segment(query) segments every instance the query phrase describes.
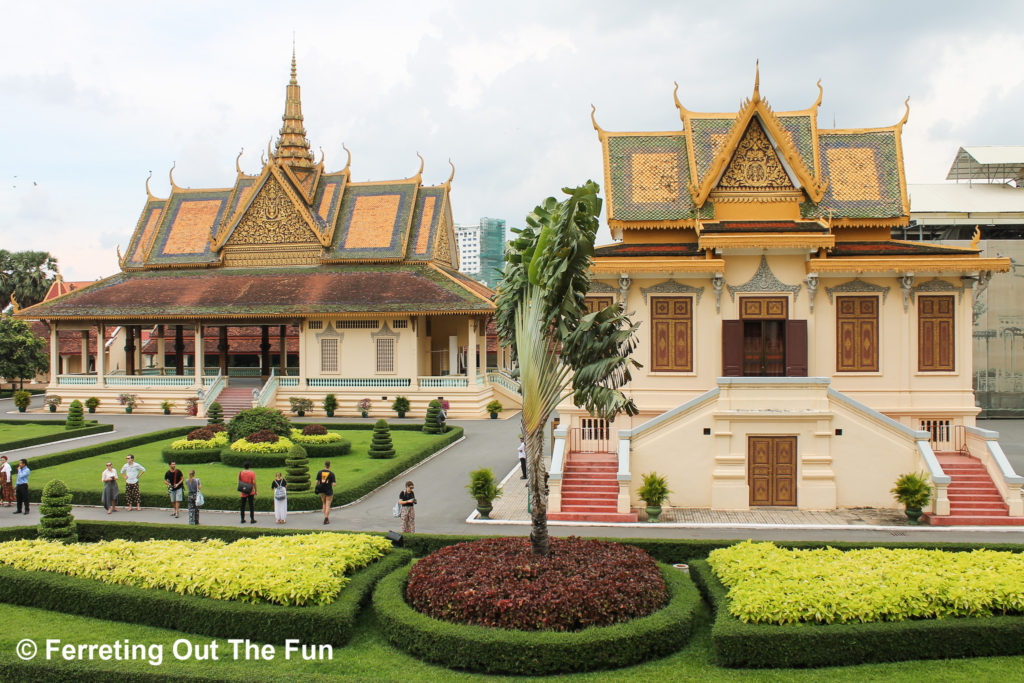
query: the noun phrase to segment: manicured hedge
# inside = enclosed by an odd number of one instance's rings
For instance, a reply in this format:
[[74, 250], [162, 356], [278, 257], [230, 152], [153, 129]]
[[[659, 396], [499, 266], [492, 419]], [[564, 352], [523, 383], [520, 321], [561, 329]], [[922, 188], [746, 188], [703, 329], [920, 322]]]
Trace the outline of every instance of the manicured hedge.
[[351, 442], [345, 439], [339, 441], [324, 443], [304, 443], [300, 441], [295, 441], [306, 450], [307, 457], [311, 459], [329, 459], [333, 457], [339, 457], [350, 453], [351, 449]]
[[246, 638], [261, 642], [280, 642], [283, 637], [296, 638], [308, 643], [321, 643], [342, 646], [351, 638], [358, 609], [366, 603], [376, 582], [383, 576], [408, 562], [411, 556], [407, 551], [395, 550], [355, 574], [332, 604], [320, 606], [288, 607], [269, 604], [252, 604], [177, 594], [169, 591], [124, 586], [48, 572], [33, 572], [0, 567], [1, 602], [109, 620], [117, 620], [221, 638]]
[[661, 569], [670, 593], [669, 605], [651, 615], [621, 624], [566, 633], [510, 630], [456, 624], [433, 619], [414, 610], [406, 603], [404, 595], [409, 573], [409, 567], [398, 569], [380, 581], [373, 595], [373, 608], [382, 632], [393, 645], [419, 658], [451, 668], [494, 674], [538, 675], [624, 667], [668, 655], [680, 649], [689, 640], [700, 603], [700, 595], [684, 572], [662, 565]]
[[714, 658], [723, 666], [741, 668], [779, 668], [841, 666], [872, 662], [891, 662], [904, 660], [1017, 655], [1024, 654], [1024, 616], [1002, 616], [979, 618], [951, 618], [886, 622], [823, 625], [819, 624], [745, 624], [730, 615], [727, 591], [705, 560], [691, 563], [691, 575], [716, 613], [711, 635]]
[[151, 442], [185, 435], [193, 429], [192, 427], [178, 427], [105, 442], [86, 447], [33, 457], [28, 459], [29, 467], [33, 470], [57, 465], [81, 459], [100, 455]]
[[[313, 423], [305, 422], [296, 422], [292, 421], [292, 427], [300, 429], [309, 424], [323, 424], [331, 431], [358, 430], [372, 430], [374, 422], [352, 423], [327, 423], [317, 422]], [[390, 431], [411, 431], [422, 432], [422, 423], [410, 423], [407, 421], [400, 423], [388, 423]], [[450, 425], [449, 424], [446, 431], [450, 432], [457, 429], [461, 431], [461, 428]]]
[[220, 461], [224, 464], [229, 466], [242, 468], [247, 462], [254, 468], [284, 467], [285, 461], [289, 456], [287, 452], [281, 453], [275, 453], [235, 452], [228, 449], [222, 449], [220, 456]]
[[183, 465], [188, 464], [201, 464], [221, 462], [221, 449], [219, 448], [174, 450], [169, 448], [164, 448], [161, 453], [164, 463], [169, 463], [173, 461], [177, 464]]
[[[42, 435], [0, 443], [0, 451], [6, 451], [61, 441], [69, 439], [114, 431], [114, 424], [98, 424], [94, 421], [89, 421], [85, 427], [65, 431], [47, 435]], [[65, 421], [34, 421], [30, 422], [5, 420], [0, 422], [11, 424], [26, 424], [63, 425]]]
[[[0, 660], [0, 680], [15, 681], [22, 683], [51, 683], [55, 681], [74, 681], [78, 683], [108, 683], [113, 677], [109, 670], [98, 669], [89, 662], [67, 662], [57, 656], [48, 661], [43, 656], [31, 661], [25, 661], [12, 657], [7, 660]], [[149, 671], [134, 671], [119, 669], [116, 675], [117, 683], [179, 683], [183, 679], [181, 673], [172, 673], [174, 668], [170, 667], [168, 673], [159, 673], [157, 667], [151, 667]], [[216, 680], [210, 677], [199, 680]], [[163, 668], [167, 668], [166, 659]]]

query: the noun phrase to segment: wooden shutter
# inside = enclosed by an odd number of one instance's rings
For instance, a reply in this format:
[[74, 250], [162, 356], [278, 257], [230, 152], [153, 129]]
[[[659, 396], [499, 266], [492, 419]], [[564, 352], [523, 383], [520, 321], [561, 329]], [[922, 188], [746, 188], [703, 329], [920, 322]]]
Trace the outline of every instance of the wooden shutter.
[[613, 298], [609, 296], [587, 296], [584, 301], [585, 310], [587, 314], [593, 313], [604, 309], [613, 303]]
[[803, 377], [808, 375], [808, 353], [807, 320], [786, 320], [786, 333], [785, 337], [786, 349], [786, 376], [795, 377]]
[[722, 338], [723, 376], [742, 376], [744, 356], [743, 349], [743, 320], [722, 320]]
[[918, 344], [919, 371], [955, 371], [955, 334], [954, 313], [955, 309], [953, 296], [918, 296], [919, 335]]
[[652, 297], [651, 302], [652, 335], [651, 372], [691, 372], [693, 368], [692, 343], [692, 297]]
[[871, 296], [863, 297], [836, 297], [836, 319], [837, 327], [836, 372], [877, 372], [879, 368], [878, 329], [878, 298]]

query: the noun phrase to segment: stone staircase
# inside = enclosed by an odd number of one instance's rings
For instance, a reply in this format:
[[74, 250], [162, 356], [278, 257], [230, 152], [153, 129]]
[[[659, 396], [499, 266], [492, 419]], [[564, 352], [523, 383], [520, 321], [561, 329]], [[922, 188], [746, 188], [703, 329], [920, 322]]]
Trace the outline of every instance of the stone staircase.
[[252, 387], [226, 387], [221, 391], [216, 400], [223, 407], [225, 422], [241, 411], [252, 407]]
[[617, 513], [617, 502], [619, 486], [616, 476], [618, 467], [618, 459], [616, 453], [569, 453], [564, 466], [561, 490], [561, 511], [549, 512], [548, 519], [554, 521], [625, 522], [638, 522], [637, 512]]
[[932, 526], [960, 526], [969, 525], [990, 526], [994, 525], [1005, 526], [1024, 525], [1024, 517], [1010, 517], [1008, 507], [985, 467], [977, 458], [951, 452], [938, 452], [936, 456], [944, 472], [952, 478], [948, 490], [948, 495], [950, 502], [950, 516], [925, 515]]

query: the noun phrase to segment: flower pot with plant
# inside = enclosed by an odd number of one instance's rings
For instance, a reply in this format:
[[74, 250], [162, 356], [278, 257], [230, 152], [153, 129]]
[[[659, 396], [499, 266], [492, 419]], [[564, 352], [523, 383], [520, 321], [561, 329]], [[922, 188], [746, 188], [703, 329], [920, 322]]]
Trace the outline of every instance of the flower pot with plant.
[[62, 403], [62, 398], [57, 395], [48, 395], [44, 400], [45, 405], [48, 407], [51, 413], [56, 413], [57, 407]]
[[96, 408], [100, 405], [100, 400], [95, 397], [89, 397], [85, 402], [85, 406], [90, 414], [95, 412]]
[[31, 395], [28, 391], [20, 390], [13, 393], [13, 400], [15, 405], [19, 412], [24, 413], [31, 402]]
[[409, 399], [403, 396], [397, 396], [391, 407], [397, 414], [399, 418], [404, 418], [406, 413], [410, 410], [410, 404]]
[[665, 477], [654, 472], [642, 474], [642, 484], [638, 491], [638, 496], [645, 501], [648, 521], [652, 523], [657, 522], [662, 510], [661, 504], [667, 500], [670, 493]]
[[338, 406], [338, 402], [336, 396], [332, 393], [328, 393], [325, 397], [322, 404], [328, 418], [329, 417], [334, 417], [334, 414]]
[[477, 509], [482, 519], [490, 519], [489, 515], [493, 508], [492, 502], [504, 493], [498, 485], [498, 481], [490, 468], [481, 468], [470, 472], [470, 483], [466, 486], [466, 490], [477, 502]]
[[141, 403], [136, 394], [126, 393], [121, 393], [118, 398], [119, 403], [125, 407], [125, 413], [131, 414], [135, 406]]
[[369, 398], [364, 398], [357, 402], [357, 409], [360, 411], [361, 417], [366, 418], [368, 417], [368, 412], [371, 407], [371, 402]]
[[289, 399], [291, 410], [299, 417], [303, 417], [307, 411], [311, 411], [313, 407], [313, 401], [307, 398], [291, 397]]
[[933, 491], [927, 476], [924, 472], [903, 474], [898, 478], [894, 487], [891, 492], [896, 500], [905, 506], [905, 512], [911, 524], [917, 524], [922, 514], [922, 508], [928, 505], [931, 500]]
[[161, 407], [163, 411], [164, 415], [170, 415], [172, 410], [175, 405], [174, 401], [165, 400], [161, 403]]
[[[189, 416], [198, 416], [198, 409], [199, 399], [195, 398], [186, 399], [186, 411]], [[217, 405], [215, 401], [215, 403], [210, 405]]]
[[503, 408], [502, 404], [497, 400], [493, 400], [485, 406], [485, 410], [489, 413], [491, 419], [497, 419], [498, 413], [502, 412]]

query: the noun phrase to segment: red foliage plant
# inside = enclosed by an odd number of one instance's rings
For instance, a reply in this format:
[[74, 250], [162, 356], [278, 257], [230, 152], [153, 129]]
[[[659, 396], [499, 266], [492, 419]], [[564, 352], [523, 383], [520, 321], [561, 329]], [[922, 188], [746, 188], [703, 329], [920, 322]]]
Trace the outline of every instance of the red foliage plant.
[[543, 558], [532, 555], [529, 540], [524, 538], [497, 538], [457, 544], [440, 549], [417, 563], [410, 572], [405, 598], [413, 608], [431, 617], [451, 622], [517, 630], [577, 631], [589, 627], [615, 624], [651, 614], [668, 604], [668, 593], [658, 565], [643, 549], [623, 544], [569, 537], [551, 539], [551, 555]]
[[267, 429], [262, 429], [251, 434], [244, 438], [248, 443], [276, 443], [280, 438], [274, 431]]
[[327, 429], [323, 425], [315, 424], [310, 424], [304, 426], [302, 430], [302, 434], [307, 436], [312, 435], [327, 435]]
[[215, 437], [213, 431], [205, 427], [201, 427], [193, 430], [187, 435], [186, 439], [190, 441], [193, 440], [209, 440]]
[[205, 429], [215, 434], [217, 433], [226, 431], [227, 427], [223, 424], [209, 424], [201, 429]]

